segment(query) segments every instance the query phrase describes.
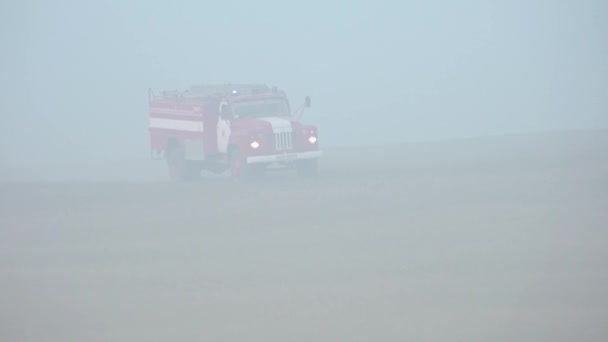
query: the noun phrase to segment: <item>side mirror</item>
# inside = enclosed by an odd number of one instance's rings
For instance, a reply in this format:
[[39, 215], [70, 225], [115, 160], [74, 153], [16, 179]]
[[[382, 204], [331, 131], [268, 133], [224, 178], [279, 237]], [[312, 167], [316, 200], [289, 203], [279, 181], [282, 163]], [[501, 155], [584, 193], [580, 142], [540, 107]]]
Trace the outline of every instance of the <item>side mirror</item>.
[[303, 106], [301, 107], [300, 112], [297, 118], [298, 122], [300, 120], [304, 111], [304, 109], [309, 108], [311, 105], [311, 101], [310, 96], [306, 96], [305, 98], [305, 102]]

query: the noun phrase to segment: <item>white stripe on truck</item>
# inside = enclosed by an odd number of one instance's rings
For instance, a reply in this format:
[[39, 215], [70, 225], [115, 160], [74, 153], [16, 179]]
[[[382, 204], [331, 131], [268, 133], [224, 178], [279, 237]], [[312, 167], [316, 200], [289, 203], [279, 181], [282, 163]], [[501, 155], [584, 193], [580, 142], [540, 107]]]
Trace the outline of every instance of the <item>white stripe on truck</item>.
[[173, 130], [193, 132], [203, 132], [203, 122], [201, 121], [178, 120], [174, 119], [156, 118], [150, 118], [149, 125], [150, 128], [168, 129]]

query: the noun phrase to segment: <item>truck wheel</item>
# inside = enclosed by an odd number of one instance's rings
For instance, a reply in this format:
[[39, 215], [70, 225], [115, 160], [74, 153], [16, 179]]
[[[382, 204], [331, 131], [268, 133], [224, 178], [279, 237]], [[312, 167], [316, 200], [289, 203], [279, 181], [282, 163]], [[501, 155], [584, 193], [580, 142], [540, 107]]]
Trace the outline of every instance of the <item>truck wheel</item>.
[[179, 147], [175, 145], [167, 147], [166, 154], [166, 160], [170, 178], [173, 180], [180, 180], [182, 179], [184, 164], [184, 158], [183, 153]]
[[247, 178], [247, 166], [246, 161], [243, 157], [241, 153], [239, 148], [235, 148], [231, 150], [229, 155], [230, 167], [230, 171], [232, 179], [242, 180]]
[[201, 167], [198, 163], [191, 161], [187, 161], [184, 157], [183, 150], [177, 146], [173, 145], [167, 149], [167, 153], [166, 158], [169, 171], [170, 178], [173, 180], [191, 180], [196, 178], [200, 175]]
[[306, 159], [304, 160], [300, 160], [296, 162], [296, 170], [299, 176], [306, 178], [313, 178], [317, 176], [318, 172], [318, 160], [316, 159]]

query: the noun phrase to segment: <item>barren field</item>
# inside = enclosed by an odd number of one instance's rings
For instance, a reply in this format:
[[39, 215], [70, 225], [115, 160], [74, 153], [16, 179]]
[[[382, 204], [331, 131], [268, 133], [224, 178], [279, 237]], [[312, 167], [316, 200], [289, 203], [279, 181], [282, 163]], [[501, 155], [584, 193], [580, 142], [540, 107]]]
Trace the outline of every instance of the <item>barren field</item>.
[[253, 183], [238, 184], [225, 177], [204, 177], [197, 182], [177, 183], [166, 181], [163, 162], [129, 161], [2, 170], [0, 189], [0, 341], [549, 341], [608, 341], [608, 131], [586, 131], [505, 136], [445, 142], [326, 150], [318, 180], [301, 180], [292, 174], [277, 174]]

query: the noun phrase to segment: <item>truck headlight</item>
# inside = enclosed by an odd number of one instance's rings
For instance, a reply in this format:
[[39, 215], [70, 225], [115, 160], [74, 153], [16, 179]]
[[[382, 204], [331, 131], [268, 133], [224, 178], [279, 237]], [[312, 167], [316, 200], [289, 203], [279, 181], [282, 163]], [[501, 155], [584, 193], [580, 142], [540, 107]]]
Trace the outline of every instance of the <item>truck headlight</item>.
[[250, 144], [251, 148], [256, 149], [261, 145], [256, 141], [252, 141]]
[[317, 142], [317, 138], [314, 136], [310, 136], [308, 139], [309, 143], [311, 144], [315, 144]]

